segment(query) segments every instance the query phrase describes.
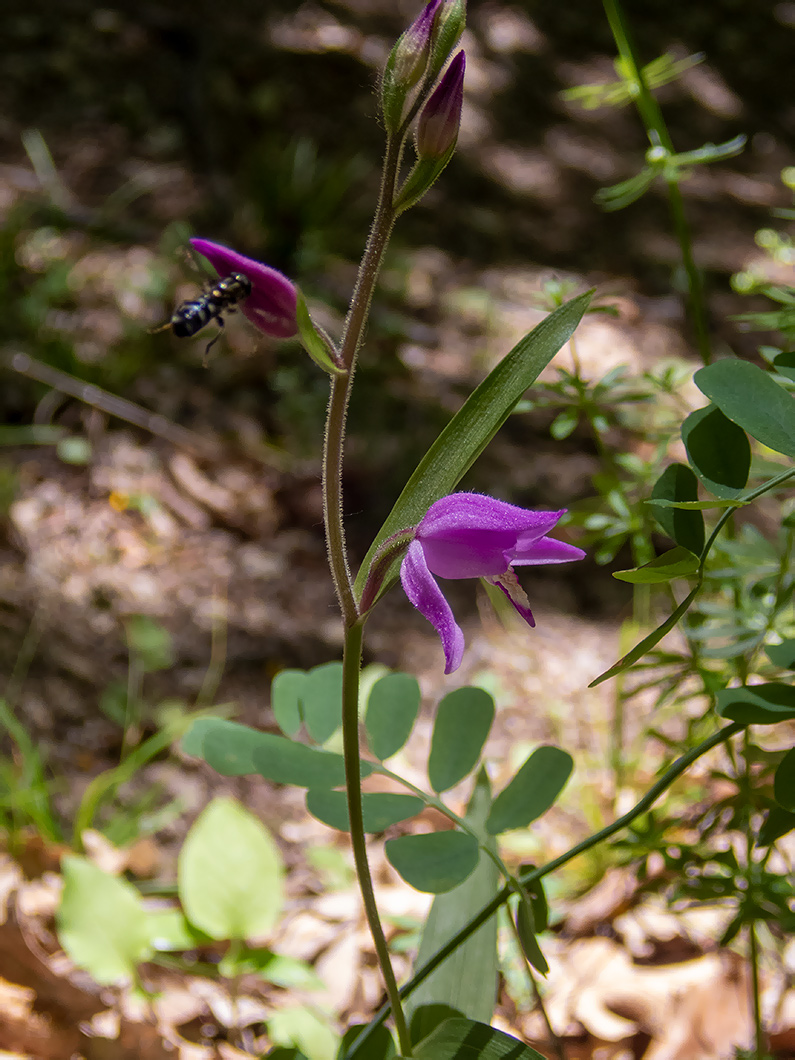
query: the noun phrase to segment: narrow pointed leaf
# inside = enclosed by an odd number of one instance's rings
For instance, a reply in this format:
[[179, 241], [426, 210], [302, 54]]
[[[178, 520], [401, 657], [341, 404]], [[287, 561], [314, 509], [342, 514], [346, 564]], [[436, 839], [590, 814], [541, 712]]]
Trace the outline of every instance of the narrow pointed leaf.
[[678, 546], [638, 568], [614, 572], [612, 577], [633, 584], [655, 584], [667, 582], [675, 578], [688, 576], [697, 572], [699, 568], [699, 558], [686, 548]]
[[[703, 550], [705, 538], [704, 519], [699, 511], [691, 512], [678, 509], [669, 510], [657, 508], [654, 512], [655, 518], [664, 531], [678, 545], [697, 555]], [[695, 501], [698, 494], [698, 483], [693, 471], [686, 465], [675, 463], [664, 470], [653, 487], [651, 496], [653, 500], [684, 501]]]
[[[406, 1010], [414, 1030], [414, 1016], [431, 1020], [439, 1006], [448, 1007], [472, 1019], [490, 1020], [496, 1003], [498, 974], [497, 939], [497, 919], [495, 914], [447, 958], [407, 999]], [[492, 859], [481, 849], [477, 867], [465, 881], [453, 890], [435, 897], [424, 926], [415, 967], [421, 967], [494, 897], [499, 885], [498, 871]], [[467, 820], [486, 843], [494, 849], [494, 840], [481, 831], [491, 803], [490, 789], [485, 771], [481, 769], [467, 811]]]
[[591, 682], [588, 687], [594, 687], [626, 670], [656, 645], [678, 622], [681, 617], [686, 613], [697, 594], [700, 587], [700, 582], [665, 621], [614, 664]]
[[[359, 598], [365, 584], [371, 561], [379, 545], [393, 533], [417, 524], [433, 502], [454, 491], [458, 483], [505, 421], [518, 401], [576, 329], [593, 295], [589, 292], [568, 302], [542, 321], [511, 350], [469, 397], [422, 459], [377, 535], [358, 573], [355, 588]], [[397, 560], [382, 584], [379, 595], [383, 594], [397, 576]]]
[[681, 433], [690, 464], [707, 490], [719, 498], [732, 499], [741, 494], [747, 482], [751, 461], [750, 443], [744, 430], [730, 419], [717, 407], [711, 405], [691, 413], [682, 424]]
[[342, 663], [332, 662], [315, 667], [309, 671], [302, 695], [303, 717], [307, 732], [312, 740], [322, 745], [341, 726], [342, 696]]
[[209, 804], [196, 820], [188, 833], [179, 855], [178, 876], [180, 901], [190, 922], [213, 938], [243, 940], [264, 934], [271, 929], [281, 913], [283, 902], [283, 867], [279, 850], [267, 829], [256, 817], [231, 798], [218, 798]]
[[302, 725], [302, 698], [307, 679], [306, 671], [294, 669], [285, 669], [276, 674], [271, 686], [271, 706], [276, 722], [283, 733], [289, 737], [296, 735]]
[[447, 694], [439, 704], [432, 737], [428, 768], [429, 779], [433, 790], [438, 793], [450, 789], [471, 772], [477, 764], [494, 718], [494, 702], [491, 696], [482, 689], [474, 687], [464, 687]]
[[85, 858], [69, 855], [62, 859], [64, 886], [57, 915], [58, 937], [63, 948], [77, 966], [85, 970], [101, 985], [133, 981], [139, 964], [152, 954], [147, 916], [136, 889], [124, 880], [110, 875]]
[[795, 400], [762, 369], [746, 361], [731, 358], [716, 362], [696, 372], [694, 380], [701, 391], [730, 419], [763, 444], [776, 451], [795, 458]]
[[296, 319], [301, 342], [305, 350], [318, 366], [331, 375], [345, 374], [343, 370], [335, 361], [331, 350], [324, 335], [313, 323], [303, 294], [297, 289]]
[[537, 941], [535, 920], [532, 907], [528, 899], [520, 899], [516, 914], [516, 921], [517, 934], [524, 954], [531, 966], [543, 975], [548, 974], [549, 966]]
[[404, 673], [390, 673], [379, 679], [370, 692], [365, 720], [365, 727], [369, 746], [375, 756], [382, 761], [390, 757], [403, 747], [410, 735], [418, 714], [421, 699], [419, 684], [414, 676]]
[[388, 860], [406, 882], [419, 891], [438, 894], [451, 890], [466, 879], [474, 870], [478, 862], [479, 849], [477, 840], [471, 835], [460, 831], [440, 832], [399, 837], [385, 842], [385, 852]]
[[795, 719], [795, 686], [781, 683], [772, 682], [763, 684], [720, 690], [717, 694], [717, 704], [716, 708], [718, 715], [745, 724], [772, 724], [787, 720]]
[[[364, 830], [369, 833], [379, 833], [399, 822], [415, 816], [422, 811], [425, 805], [424, 801], [416, 796], [397, 793], [365, 793], [362, 797], [362, 802], [364, 821]], [[350, 826], [346, 795], [344, 791], [333, 791], [318, 789], [312, 789], [307, 792], [306, 805], [309, 812], [319, 820], [330, 827], [349, 832]]]
[[414, 1055], [417, 1060], [544, 1060], [543, 1055], [523, 1044], [519, 1040], [484, 1023], [465, 1019], [450, 1019], [441, 1024], [430, 1036], [418, 1045]]

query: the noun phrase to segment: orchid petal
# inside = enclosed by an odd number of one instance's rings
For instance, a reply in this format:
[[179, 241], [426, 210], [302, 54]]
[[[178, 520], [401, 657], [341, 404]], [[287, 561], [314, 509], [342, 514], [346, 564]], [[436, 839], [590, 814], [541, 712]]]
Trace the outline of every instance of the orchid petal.
[[457, 624], [447, 601], [427, 566], [422, 544], [415, 539], [409, 546], [401, 565], [401, 582], [408, 598], [412, 604], [436, 629], [441, 639], [446, 661], [445, 674], [450, 674], [459, 667], [463, 657], [464, 643], [463, 632]]
[[587, 555], [582, 549], [559, 540], [547, 537], [543, 537], [525, 548], [524, 552], [521, 540], [517, 545], [511, 559], [511, 565], [523, 565], [548, 564], [568, 562], [582, 559]]
[[240, 272], [251, 281], [252, 289], [250, 294], [240, 306], [241, 312], [261, 331], [270, 336], [283, 339], [297, 334], [296, 308], [297, 304], [296, 289], [289, 279], [277, 270], [222, 245], [200, 238], [194, 238], [190, 240], [194, 249], [209, 261], [221, 277]]

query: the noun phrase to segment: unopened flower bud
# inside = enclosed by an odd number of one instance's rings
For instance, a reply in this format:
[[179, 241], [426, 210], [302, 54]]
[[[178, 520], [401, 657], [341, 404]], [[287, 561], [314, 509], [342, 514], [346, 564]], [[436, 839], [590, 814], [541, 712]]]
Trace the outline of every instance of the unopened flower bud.
[[445, 64], [462, 35], [465, 26], [466, 16], [466, 7], [465, 0], [443, 0], [434, 20], [431, 47], [431, 57], [428, 66], [429, 77], [434, 80]]
[[465, 54], [462, 49], [453, 59], [435, 91], [430, 97], [421, 111], [418, 122], [416, 141], [417, 154], [420, 160], [434, 160], [443, 158], [455, 145], [459, 129], [463, 98], [463, 87], [465, 68]]
[[389, 131], [396, 131], [402, 118], [403, 106], [408, 93], [421, 79], [426, 69], [431, 52], [431, 45], [436, 15], [445, 0], [429, 0], [422, 12], [414, 22], [400, 37], [391, 52], [384, 71], [381, 90], [383, 110]]

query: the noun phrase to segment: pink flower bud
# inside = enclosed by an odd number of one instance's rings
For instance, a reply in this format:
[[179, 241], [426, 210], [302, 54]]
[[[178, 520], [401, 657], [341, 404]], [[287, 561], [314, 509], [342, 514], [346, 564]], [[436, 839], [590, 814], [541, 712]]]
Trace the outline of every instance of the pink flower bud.
[[455, 145], [459, 129], [463, 98], [463, 87], [465, 68], [465, 54], [463, 50], [456, 54], [436, 89], [427, 101], [420, 114], [417, 129], [416, 144], [418, 157], [422, 160], [433, 160], [442, 158]]

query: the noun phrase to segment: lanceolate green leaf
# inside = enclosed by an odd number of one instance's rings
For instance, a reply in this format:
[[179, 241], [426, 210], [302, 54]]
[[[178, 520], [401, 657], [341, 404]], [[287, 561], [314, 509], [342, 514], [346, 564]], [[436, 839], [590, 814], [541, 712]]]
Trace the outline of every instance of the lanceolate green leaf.
[[[429, 1015], [428, 1006], [447, 1006], [472, 1019], [487, 1021], [491, 1019], [496, 999], [498, 963], [497, 958], [497, 918], [493, 916], [426, 978], [408, 1000], [406, 1008], [414, 1029], [416, 1016], [422, 1021], [422, 1009], [426, 1009], [426, 1020]], [[481, 849], [477, 868], [462, 884], [445, 894], [438, 895], [434, 900], [425, 923], [416, 962], [416, 967], [421, 967], [494, 897], [499, 885], [497, 868], [491, 858]], [[485, 771], [481, 769], [467, 811], [467, 820], [480, 835], [491, 804], [490, 790]], [[493, 849], [494, 839], [483, 835], [483, 841]]]
[[795, 458], [795, 399], [773, 380], [769, 373], [749, 362], [732, 358], [713, 363], [695, 373], [694, 380], [701, 391], [730, 419], [763, 444], [776, 451]]
[[[433, 502], [454, 491], [460, 480], [511, 413], [512, 409], [556, 353], [571, 336], [588, 306], [592, 294], [588, 292], [568, 302], [547, 317], [515, 346], [469, 397], [422, 459], [377, 535], [362, 565], [356, 580], [356, 595], [361, 596], [371, 561], [379, 545], [393, 533], [417, 524]], [[397, 560], [382, 585], [379, 595], [386, 590], [397, 575]]]
[[588, 687], [595, 687], [604, 681], [617, 675], [627, 669], [655, 646], [677, 623], [682, 616], [686, 613], [699, 590], [700, 586], [700, 581], [669, 617], [659, 626], [612, 666], [601, 674], [590, 683]]

